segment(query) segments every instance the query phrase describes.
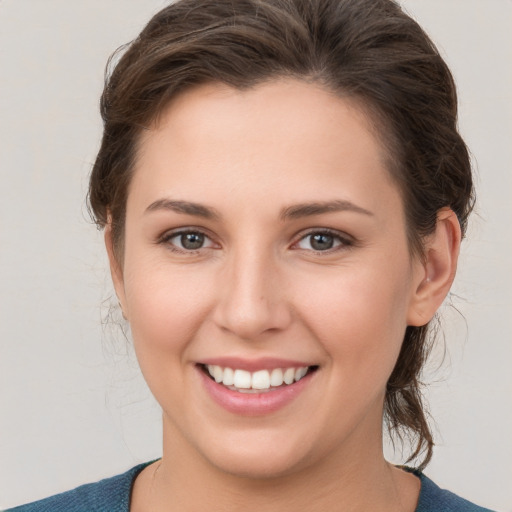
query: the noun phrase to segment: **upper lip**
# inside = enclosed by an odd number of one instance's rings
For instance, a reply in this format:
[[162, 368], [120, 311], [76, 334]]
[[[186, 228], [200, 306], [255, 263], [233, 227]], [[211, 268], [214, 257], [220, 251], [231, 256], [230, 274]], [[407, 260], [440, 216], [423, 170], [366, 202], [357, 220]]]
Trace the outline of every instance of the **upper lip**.
[[271, 370], [277, 368], [296, 368], [313, 366], [313, 364], [302, 361], [287, 359], [270, 357], [266, 357], [251, 359], [246, 359], [238, 357], [214, 357], [199, 361], [198, 364], [219, 366], [225, 368], [239, 369], [252, 372], [260, 370]]

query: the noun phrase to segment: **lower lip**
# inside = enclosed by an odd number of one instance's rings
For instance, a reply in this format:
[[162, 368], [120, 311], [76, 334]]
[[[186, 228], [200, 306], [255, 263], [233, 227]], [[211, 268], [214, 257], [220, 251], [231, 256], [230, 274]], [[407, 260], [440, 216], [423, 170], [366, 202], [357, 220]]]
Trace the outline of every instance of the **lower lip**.
[[206, 375], [202, 369], [198, 367], [198, 370], [201, 375], [205, 389], [213, 400], [215, 402], [226, 410], [232, 413], [245, 416], [258, 416], [272, 413], [284, 407], [291, 402], [307, 387], [311, 380], [313, 373], [309, 373], [300, 380], [290, 385], [285, 385], [267, 392], [257, 393], [245, 393], [234, 391], [221, 384], [217, 383]]

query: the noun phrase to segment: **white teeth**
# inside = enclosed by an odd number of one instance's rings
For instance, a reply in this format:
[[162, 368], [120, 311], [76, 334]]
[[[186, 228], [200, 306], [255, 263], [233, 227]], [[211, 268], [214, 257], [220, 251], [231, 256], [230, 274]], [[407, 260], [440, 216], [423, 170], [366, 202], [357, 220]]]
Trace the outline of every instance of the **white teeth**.
[[302, 368], [297, 368], [295, 371], [294, 380], [297, 381], [298, 381], [303, 378], [306, 374], [308, 369], [305, 367], [300, 367]]
[[251, 388], [251, 373], [247, 371], [238, 369], [234, 371], [234, 385], [236, 388], [247, 389]]
[[296, 368], [292, 367], [284, 369], [276, 368], [271, 371], [267, 370], [260, 370], [252, 373], [248, 371], [239, 369], [234, 370], [228, 367], [224, 368], [217, 365], [208, 365], [207, 370], [216, 382], [237, 390], [243, 391], [248, 390], [268, 390], [272, 387], [275, 388], [284, 385], [289, 385], [302, 379], [308, 373], [308, 367], [302, 367]]
[[289, 384], [288, 385], [293, 383], [295, 379], [295, 369], [293, 368], [287, 368], [284, 373], [283, 378], [285, 384]]
[[230, 368], [226, 367], [224, 370], [223, 375], [223, 379], [222, 381], [224, 385], [228, 386], [232, 386], [234, 383], [234, 371]]
[[281, 386], [283, 383], [283, 371], [279, 368], [277, 368], [273, 370], [270, 376], [270, 385], [276, 387]]
[[270, 373], [266, 370], [260, 370], [252, 374], [252, 389], [266, 389], [270, 388]]
[[214, 369], [214, 377], [215, 381], [219, 383], [223, 381], [223, 371], [221, 367], [217, 366], [215, 366]]

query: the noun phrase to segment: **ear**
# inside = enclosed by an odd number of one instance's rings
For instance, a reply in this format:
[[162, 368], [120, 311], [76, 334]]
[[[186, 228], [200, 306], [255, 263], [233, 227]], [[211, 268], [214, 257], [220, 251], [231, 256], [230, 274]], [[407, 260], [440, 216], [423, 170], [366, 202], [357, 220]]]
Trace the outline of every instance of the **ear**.
[[459, 222], [455, 213], [450, 208], [443, 208], [438, 212], [435, 232], [427, 238], [425, 249], [425, 259], [417, 262], [414, 275], [413, 296], [409, 306], [407, 322], [412, 326], [422, 326], [430, 321], [447, 295], [453, 282], [455, 276], [461, 240], [461, 231]]
[[109, 261], [111, 275], [114, 287], [122, 312], [123, 317], [127, 320], [125, 295], [123, 271], [122, 265], [115, 253], [112, 232], [111, 220], [109, 216], [109, 220], [105, 228], [104, 239]]

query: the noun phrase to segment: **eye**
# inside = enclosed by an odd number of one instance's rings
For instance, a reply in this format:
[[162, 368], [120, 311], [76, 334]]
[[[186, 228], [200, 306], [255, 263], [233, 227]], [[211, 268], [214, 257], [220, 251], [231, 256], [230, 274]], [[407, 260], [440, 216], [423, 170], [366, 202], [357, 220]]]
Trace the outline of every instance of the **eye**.
[[348, 237], [344, 237], [338, 233], [327, 230], [320, 231], [311, 232], [304, 236], [297, 242], [296, 247], [305, 250], [312, 250], [316, 252], [324, 252], [353, 245], [353, 242]]
[[172, 249], [181, 252], [196, 251], [205, 248], [215, 247], [213, 241], [205, 234], [199, 231], [192, 230], [182, 231], [165, 234], [162, 238], [162, 242], [170, 245]]

